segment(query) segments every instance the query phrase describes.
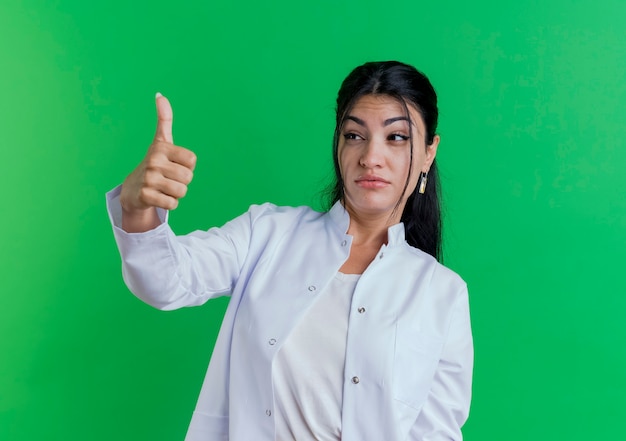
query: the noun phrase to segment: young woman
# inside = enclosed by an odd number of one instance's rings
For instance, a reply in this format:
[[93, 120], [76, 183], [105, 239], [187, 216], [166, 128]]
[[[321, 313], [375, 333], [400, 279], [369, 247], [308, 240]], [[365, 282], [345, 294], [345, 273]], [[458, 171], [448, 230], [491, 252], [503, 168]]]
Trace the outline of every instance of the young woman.
[[469, 413], [473, 356], [467, 289], [461, 278], [440, 264], [441, 226], [435, 158], [439, 141], [436, 131], [438, 115], [436, 94], [427, 77], [411, 66], [397, 62], [373, 62], [357, 67], [344, 81], [338, 93], [333, 155], [336, 173], [330, 210], [321, 214], [307, 207], [251, 206], [248, 212], [220, 227], [176, 237], [166, 222], [166, 210], [175, 208], [191, 180], [196, 159], [194, 153], [172, 144], [172, 111], [166, 97], [157, 96], [158, 124], [156, 136], [143, 162], [108, 197], [109, 210], [121, 256], [125, 281], [132, 292], [156, 308], [169, 309], [202, 304], [213, 297], [228, 295], [230, 300], [187, 436], [187, 441], [338, 440], [349, 441], [380, 440], [462, 440], [461, 428]]

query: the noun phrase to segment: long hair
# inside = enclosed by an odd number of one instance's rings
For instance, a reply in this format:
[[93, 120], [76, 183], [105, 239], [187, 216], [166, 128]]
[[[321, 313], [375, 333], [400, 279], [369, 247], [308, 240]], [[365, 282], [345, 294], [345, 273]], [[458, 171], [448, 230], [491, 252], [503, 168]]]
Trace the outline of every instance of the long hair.
[[[336, 123], [333, 140], [334, 180], [329, 189], [329, 206], [340, 200], [344, 201], [344, 184], [341, 176], [338, 157], [338, 144], [345, 119], [360, 97], [372, 94], [386, 95], [396, 99], [404, 106], [406, 116], [410, 118], [408, 105], [415, 107], [422, 118], [426, 129], [425, 140], [427, 147], [433, 143], [437, 128], [438, 118], [437, 95], [428, 78], [412, 66], [395, 61], [369, 62], [356, 68], [345, 78], [338, 92], [336, 112]], [[419, 194], [417, 186], [407, 199], [401, 218], [404, 224], [406, 240], [412, 246], [420, 249], [441, 261], [442, 257], [441, 247], [442, 229], [439, 184], [436, 161], [433, 161], [428, 174], [428, 183], [424, 194]], [[413, 137], [411, 133], [410, 138], [410, 161], [413, 162]], [[406, 192], [410, 178], [411, 166], [409, 168], [404, 191]], [[404, 192], [398, 203], [398, 207], [401, 202]]]

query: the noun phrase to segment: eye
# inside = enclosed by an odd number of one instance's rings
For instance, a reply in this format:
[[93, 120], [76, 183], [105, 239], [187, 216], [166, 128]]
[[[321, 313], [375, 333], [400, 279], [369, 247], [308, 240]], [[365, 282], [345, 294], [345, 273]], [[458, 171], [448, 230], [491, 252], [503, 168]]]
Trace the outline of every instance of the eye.
[[345, 140], [349, 141], [354, 140], [363, 140], [363, 138], [359, 135], [355, 133], [351, 132], [348, 132], [343, 135]]
[[394, 133], [395, 134], [391, 134], [386, 138], [390, 141], [405, 141], [409, 140], [409, 137], [405, 135]]

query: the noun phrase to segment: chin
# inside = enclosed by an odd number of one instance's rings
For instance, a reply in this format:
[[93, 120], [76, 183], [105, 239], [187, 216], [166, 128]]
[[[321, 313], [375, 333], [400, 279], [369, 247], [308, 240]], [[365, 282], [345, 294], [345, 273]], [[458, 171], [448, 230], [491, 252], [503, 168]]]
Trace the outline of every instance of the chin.
[[396, 207], [396, 203], [394, 200], [394, 203], [390, 204], [363, 203], [359, 204], [350, 203], [349, 205], [354, 212], [358, 214], [375, 215], [391, 215]]

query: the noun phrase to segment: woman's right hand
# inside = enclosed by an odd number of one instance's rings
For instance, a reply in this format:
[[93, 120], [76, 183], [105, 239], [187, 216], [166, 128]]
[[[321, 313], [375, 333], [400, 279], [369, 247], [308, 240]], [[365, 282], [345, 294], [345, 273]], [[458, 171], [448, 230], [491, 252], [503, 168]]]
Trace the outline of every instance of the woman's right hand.
[[163, 96], [158, 93], [156, 99], [157, 115], [158, 119], [155, 137], [145, 157], [137, 167], [125, 180], [121, 188], [120, 202], [122, 209], [122, 227], [125, 231], [130, 233], [147, 231], [158, 226], [161, 222], [157, 214], [156, 208], [171, 210], [178, 206], [178, 200], [186, 195], [188, 184], [192, 181], [197, 156], [189, 150], [173, 144], [172, 128], [173, 114], [170, 102]]

